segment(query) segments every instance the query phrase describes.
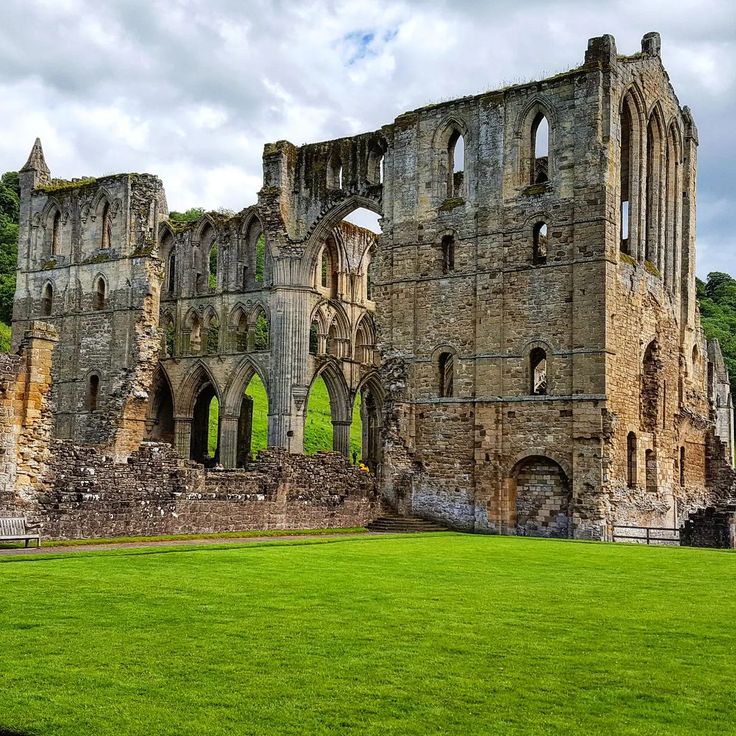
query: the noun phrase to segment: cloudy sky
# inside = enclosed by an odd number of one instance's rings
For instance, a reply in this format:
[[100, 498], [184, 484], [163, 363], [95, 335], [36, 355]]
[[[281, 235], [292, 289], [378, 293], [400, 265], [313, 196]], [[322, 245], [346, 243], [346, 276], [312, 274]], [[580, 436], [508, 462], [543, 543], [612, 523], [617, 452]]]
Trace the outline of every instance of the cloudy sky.
[[642, 34], [655, 29], [662, 34], [663, 58], [682, 105], [690, 105], [699, 128], [699, 274], [721, 269], [736, 274], [736, 229], [730, 221], [736, 211], [734, 124], [736, 117], [736, 9], [732, 0], [616, 0], [392, 0], [0, 0], [0, 113], [0, 172], [21, 167], [36, 135], [40, 135], [53, 176], [65, 178], [142, 170], [162, 176], [172, 210], [198, 206], [238, 210], [254, 202], [261, 183], [262, 144], [284, 138], [298, 144], [376, 129], [400, 113], [425, 104], [542, 77], [581, 64], [588, 38], [611, 32], [621, 53], [637, 52]]

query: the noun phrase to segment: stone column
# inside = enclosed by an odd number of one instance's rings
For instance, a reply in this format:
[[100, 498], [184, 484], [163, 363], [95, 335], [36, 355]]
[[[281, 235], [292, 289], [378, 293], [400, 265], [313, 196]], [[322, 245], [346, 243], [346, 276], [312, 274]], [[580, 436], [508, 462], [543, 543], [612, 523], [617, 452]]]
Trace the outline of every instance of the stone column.
[[191, 418], [183, 417], [174, 417], [175, 426], [174, 437], [174, 445], [177, 452], [183, 457], [188, 459], [190, 456], [191, 432]]
[[223, 415], [220, 419], [220, 435], [219, 446], [220, 450], [219, 459], [222, 466], [226, 468], [235, 468], [237, 464], [238, 421], [239, 417], [231, 415]]
[[349, 457], [350, 452], [350, 437], [351, 421], [333, 421], [333, 450]]
[[[306, 395], [307, 380], [306, 371], [309, 340], [309, 288], [301, 286], [276, 286], [271, 301], [271, 380], [269, 402], [269, 425], [268, 446], [285, 448], [294, 453], [303, 453], [303, 419], [300, 403]], [[296, 272], [298, 265], [295, 259], [274, 260], [274, 282], [288, 283], [291, 270]]]

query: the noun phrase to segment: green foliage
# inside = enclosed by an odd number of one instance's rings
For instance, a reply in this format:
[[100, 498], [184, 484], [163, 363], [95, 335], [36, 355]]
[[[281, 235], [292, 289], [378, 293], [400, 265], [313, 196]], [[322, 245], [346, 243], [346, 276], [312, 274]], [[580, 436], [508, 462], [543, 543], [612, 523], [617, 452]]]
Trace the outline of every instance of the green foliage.
[[9, 352], [11, 345], [11, 330], [10, 326], [0, 322], [0, 352]]
[[266, 253], [265, 236], [262, 232], [256, 242], [256, 256], [255, 279], [257, 283], [263, 283], [265, 276], [265, 257]]
[[[327, 387], [321, 375], [313, 384], [309, 394], [305, 424], [304, 441], [305, 454], [314, 454], [318, 452], [327, 452], [333, 450], [333, 430], [329, 395]], [[362, 428], [360, 414], [360, 396], [358, 396], [354, 405], [350, 437], [350, 460], [355, 452], [360, 459], [362, 452]]]
[[183, 212], [173, 211], [169, 213], [169, 219], [172, 223], [179, 224], [188, 224], [198, 221], [205, 213], [204, 208], [191, 208]]
[[264, 314], [260, 313], [256, 319], [254, 337], [254, 348], [257, 350], [268, 350], [270, 343], [270, 328], [268, 320]]
[[604, 544], [447, 533], [396, 537], [327, 538], [86, 552], [0, 557], [0, 650], [3, 656], [0, 695], [0, 730], [59, 736], [172, 736], [251, 734], [345, 736], [459, 734], [669, 735], [734, 733], [734, 555], [725, 551]]
[[730, 275], [719, 272], [708, 273], [707, 283], [697, 279], [697, 293], [701, 316], [701, 322], [706, 335], [709, 339], [718, 338], [731, 381], [732, 392], [736, 391], [736, 281]]
[[[17, 261], [17, 249], [19, 214], [19, 201], [20, 193], [18, 176], [17, 172], [6, 172], [0, 179], [0, 324], [9, 325], [12, 315], [12, 310], [15, 287], [15, 273]], [[0, 351], [9, 349], [1, 347], [5, 344], [4, 340], [0, 337]]]

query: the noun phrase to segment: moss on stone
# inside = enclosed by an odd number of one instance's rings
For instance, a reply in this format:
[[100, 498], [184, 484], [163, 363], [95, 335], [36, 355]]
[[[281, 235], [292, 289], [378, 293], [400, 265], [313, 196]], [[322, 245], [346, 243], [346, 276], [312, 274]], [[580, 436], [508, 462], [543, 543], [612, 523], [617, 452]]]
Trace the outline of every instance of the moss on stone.
[[652, 275], [657, 277], [661, 277], [661, 274], [658, 268], [652, 263], [648, 260], [645, 260], [643, 265], [646, 271]]
[[465, 200], [459, 197], [447, 198], [439, 207], [439, 212], [443, 212], [450, 211], [465, 204]]
[[41, 265], [42, 270], [46, 270], [56, 268], [57, 264], [56, 258], [52, 258], [47, 260]]
[[620, 250], [619, 255], [621, 261], [626, 263], [632, 266], [636, 266], [636, 260], [632, 256]]
[[72, 181], [57, 179], [52, 180], [50, 183], [40, 186], [37, 189], [46, 193], [77, 189], [81, 189], [86, 187], [95, 185], [97, 183], [97, 179], [93, 177], [85, 177]]
[[82, 260], [82, 264], [95, 264], [108, 262], [110, 259], [110, 254], [107, 252], [102, 252], [88, 258], [83, 261]]
[[534, 184], [527, 187], [523, 190], [522, 195], [525, 196], [537, 196], [546, 193], [550, 190], [550, 186], [548, 182], [544, 182], [542, 183]]

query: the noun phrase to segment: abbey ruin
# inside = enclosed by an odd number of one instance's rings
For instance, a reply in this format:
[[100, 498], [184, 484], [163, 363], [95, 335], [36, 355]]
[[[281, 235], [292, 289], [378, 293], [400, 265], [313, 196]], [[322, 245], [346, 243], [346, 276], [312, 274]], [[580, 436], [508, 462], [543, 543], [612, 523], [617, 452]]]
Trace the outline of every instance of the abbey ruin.
[[[733, 420], [729, 381], [717, 342], [705, 340], [695, 298], [695, 229], [697, 128], [687, 107], [681, 108], [660, 60], [660, 36], [649, 33], [637, 54], [621, 57], [611, 36], [590, 39], [583, 65], [554, 77], [413, 110], [374, 132], [300, 147], [281, 141], [265, 145], [259, 202], [232, 216], [212, 213], [191, 224], [171, 223], [162, 182], [150, 174], [128, 174], [64, 181], [52, 178], [38, 140], [21, 172], [21, 227], [13, 334], [18, 354], [0, 359], [0, 507], [40, 518], [56, 536], [363, 523], [380, 514], [378, 499], [399, 512], [437, 520], [456, 529], [487, 532], [611, 540], [614, 524], [678, 527], [692, 514], [732, 497]], [[365, 474], [337, 455], [303, 457], [304, 421], [310, 388], [322, 376], [329, 390], [335, 451], [347, 456], [354, 399], [360, 394]], [[257, 374], [268, 393], [268, 452], [251, 459], [252, 404], [245, 390]], [[219, 436], [214, 457], [207, 449], [208, 407], [213, 395], [220, 401]], [[344, 219], [359, 207], [381, 215], [379, 236]]]

